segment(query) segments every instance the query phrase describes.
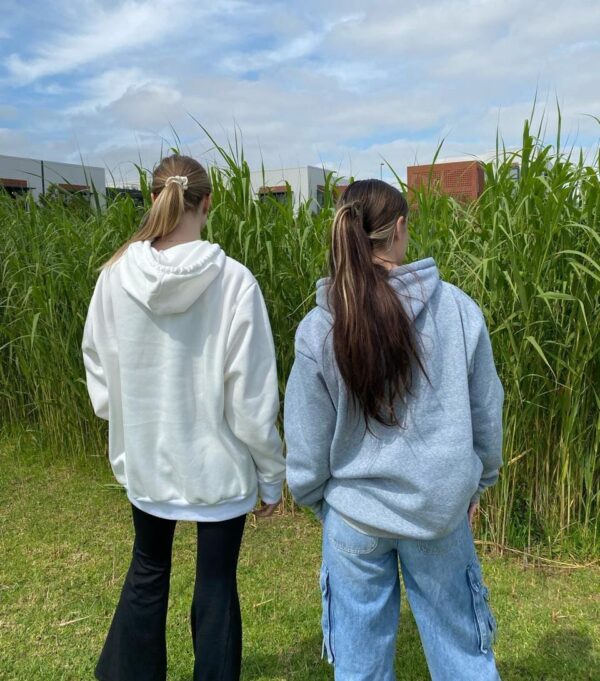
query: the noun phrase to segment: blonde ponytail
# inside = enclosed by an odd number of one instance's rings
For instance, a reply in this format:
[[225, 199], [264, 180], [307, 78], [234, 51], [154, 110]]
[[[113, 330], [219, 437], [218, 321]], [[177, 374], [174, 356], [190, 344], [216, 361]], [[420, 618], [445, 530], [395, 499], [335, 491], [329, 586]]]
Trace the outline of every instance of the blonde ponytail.
[[132, 243], [163, 238], [172, 232], [181, 220], [185, 212], [197, 210], [202, 200], [211, 193], [212, 188], [208, 174], [202, 165], [191, 157], [175, 155], [163, 159], [154, 170], [151, 190], [154, 197], [153, 204], [142, 220], [138, 231], [116, 251], [103, 267], [109, 267], [118, 261]]

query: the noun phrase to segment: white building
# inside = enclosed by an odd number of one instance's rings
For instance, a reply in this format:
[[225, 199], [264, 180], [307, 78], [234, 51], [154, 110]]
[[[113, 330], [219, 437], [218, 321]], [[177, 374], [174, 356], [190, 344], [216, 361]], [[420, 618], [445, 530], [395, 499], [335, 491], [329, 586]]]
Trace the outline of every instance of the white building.
[[251, 178], [253, 191], [260, 197], [265, 196], [270, 196], [277, 200], [285, 201], [288, 184], [292, 195], [294, 207], [298, 208], [301, 203], [307, 200], [311, 200], [311, 209], [316, 212], [322, 204], [323, 190], [329, 175], [333, 175], [339, 192], [348, 183], [345, 179], [338, 176], [334, 172], [321, 167], [303, 166], [304, 167], [288, 168], [276, 170], [252, 171]]
[[105, 193], [105, 169], [100, 167], [86, 166], [26, 158], [0, 155], [0, 187], [4, 187], [10, 193], [14, 195], [30, 192], [37, 199], [48, 192], [51, 187], [56, 187], [66, 192], [77, 193], [89, 197], [94, 189], [102, 199]]

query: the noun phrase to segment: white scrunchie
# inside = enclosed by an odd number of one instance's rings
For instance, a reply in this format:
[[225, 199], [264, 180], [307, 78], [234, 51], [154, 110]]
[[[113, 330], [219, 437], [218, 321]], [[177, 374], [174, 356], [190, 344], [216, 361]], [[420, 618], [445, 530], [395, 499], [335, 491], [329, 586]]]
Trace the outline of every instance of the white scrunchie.
[[171, 176], [166, 179], [165, 184], [167, 186], [172, 183], [175, 183], [180, 185], [184, 191], [188, 188], [188, 176]]

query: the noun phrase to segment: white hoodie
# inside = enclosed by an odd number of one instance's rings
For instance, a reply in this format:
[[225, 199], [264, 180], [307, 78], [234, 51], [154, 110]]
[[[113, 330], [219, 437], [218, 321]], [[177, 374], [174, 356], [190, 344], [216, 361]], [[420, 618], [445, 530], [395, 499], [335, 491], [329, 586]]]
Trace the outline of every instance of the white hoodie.
[[159, 517], [203, 521], [225, 520], [251, 511], [259, 495], [266, 504], [279, 501], [285, 470], [281, 439], [275, 426], [279, 403], [274, 347], [267, 313], [257, 281], [244, 266], [225, 255], [220, 246], [199, 240], [157, 252], [148, 241], [133, 243], [117, 263], [101, 272], [90, 304], [82, 345], [89, 393], [96, 415], [109, 421], [109, 458], [117, 481], [125, 487], [130, 501], [137, 507]]

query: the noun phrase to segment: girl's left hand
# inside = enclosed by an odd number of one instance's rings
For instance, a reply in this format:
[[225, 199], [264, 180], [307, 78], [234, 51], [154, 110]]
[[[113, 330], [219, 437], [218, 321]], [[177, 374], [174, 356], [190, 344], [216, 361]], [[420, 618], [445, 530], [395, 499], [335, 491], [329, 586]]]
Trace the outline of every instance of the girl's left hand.
[[266, 518], [271, 517], [280, 504], [282, 502], [278, 501], [278, 502], [271, 504], [266, 504], [262, 501], [259, 508], [253, 511], [254, 515], [259, 518]]

